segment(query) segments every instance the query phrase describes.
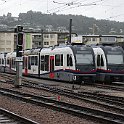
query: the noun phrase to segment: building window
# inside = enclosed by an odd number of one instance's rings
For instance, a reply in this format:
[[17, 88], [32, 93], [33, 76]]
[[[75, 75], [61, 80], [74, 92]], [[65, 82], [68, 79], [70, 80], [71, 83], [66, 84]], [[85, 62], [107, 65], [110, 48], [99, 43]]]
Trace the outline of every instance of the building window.
[[36, 39], [41, 39], [41, 35], [34, 35], [33, 38]]
[[116, 38], [115, 37], [101, 37], [101, 41], [107, 42], [110, 41], [114, 41], [112, 42], [116, 41]]
[[96, 38], [92, 38], [92, 41], [96, 41]]
[[55, 38], [55, 35], [54, 34], [50, 34], [50, 38]]
[[51, 46], [54, 45], [54, 41], [50, 41], [50, 44]]
[[9, 37], [11, 36], [11, 33], [7, 33], [6, 36]]
[[6, 43], [6, 45], [11, 45], [11, 41], [7, 40]]
[[0, 45], [5, 45], [5, 41], [3, 40], [1, 40], [0, 43]]
[[41, 42], [39, 42], [39, 45], [41, 45]]
[[44, 38], [49, 38], [49, 35], [48, 34], [44, 34]]
[[[0, 51], [3, 52], [5, 51], [5, 48], [0, 48]], [[8, 52], [8, 51], [7, 50], [7, 52]]]
[[2, 39], [3, 38], [5, 37], [5, 33], [0, 33]]
[[44, 42], [44, 45], [49, 45], [49, 42]]
[[91, 38], [87, 38], [86, 37], [87, 41], [91, 41]]
[[6, 52], [11, 52], [11, 48], [6, 48]]

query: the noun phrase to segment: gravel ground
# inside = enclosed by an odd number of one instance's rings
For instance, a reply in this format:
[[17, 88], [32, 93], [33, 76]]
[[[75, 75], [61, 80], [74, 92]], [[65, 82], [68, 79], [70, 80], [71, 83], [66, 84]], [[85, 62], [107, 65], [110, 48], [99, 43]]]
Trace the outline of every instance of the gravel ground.
[[39, 123], [40, 124], [96, 124], [98, 123], [94, 122], [81, 118], [76, 117], [65, 113], [49, 109], [44, 107], [38, 106], [32, 105], [34, 104], [27, 103], [17, 100], [13, 99], [3, 96], [0, 95], [0, 107], [8, 110], [25, 117], [33, 120]]
[[[33, 104], [23, 102], [23, 101], [18, 100], [4, 96], [0, 95], [0, 107], [8, 110], [15, 113], [32, 120], [38, 122], [40, 124], [97, 124], [99, 123], [88, 120], [84, 118], [80, 118], [69, 114], [54, 110], [46, 108], [41, 106], [37, 106]], [[40, 94], [44, 95], [51, 96], [51, 93], [50, 93], [43, 91], [38, 90], [31, 88], [26, 88], [24, 87], [19, 89], [15, 88], [14, 87], [13, 85], [4, 83], [0, 83], [0, 87], [3, 88], [8, 88], [18, 90], [22, 92], [28, 92], [32, 94]], [[55, 98], [56, 98], [59, 96], [57, 95], [52, 96]], [[0, 79], [1, 81], [1, 77]]]
[[[76, 117], [62, 112], [49, 109], [45, 108], [46, 107], [37, 106], [17, 100], [13, 99], [3, 96], [0, 95], [0, 107], [3, 108], [7, 109], [22, 116], [26, 117], [35, 121], [39, 123], [40, 124], [97, 124], [96, 122], [92, 122], [92, 121], [81, 118]], [[37, 95], [43, 95], [52, 97], [57, 100], [59, 95], [50, 93], [50, 92], [45, 91], [36, 89], [23, 87], [18, 89], [19, 88], [14, 88], [14, 86], [10, 84], [0, 83], [0, 87], [12, 89], [17, 90], [21, 92], [26, 92]], [[96, 105], [82, 101], [69, 98], [66, 97], [61, 95], [59, 100], [66, 102], [72, 103], [75, 104], [82, 106], [87, 107], [98, 109], [102, 109], [108, 111], [112, 111], [107, 109], [106, 109]]]
[[[70, 98], [69, 98], [65, 96], [56, 94], [42, 90], [40, 90], [32, 88], [23, 87], [18, 89], [19, 88], [14, 88], [14, 86], [10, 84], [2, 83], [0, 86], [0, 87], [7, 88], [14, 90], [17, 90], [21, 92], [29, 93], [35, 95], [39, 95], [40, 97], [40, 95], [52, 97], [50, 98], [54, 99], [59, 100], [63, 102], [66, 102], [72, 104], [79, 105], [83, 107], [87, 107], [97, 109], [106, 111], [111, 112], [117, 113], [115, 112], [117, 111], [114, 111], [108, 108], [104, 108], [100, 106], [93, 104], [89, 102], [86, 102], [81, 100], [77, 100]], [[122, 113], [118, 111], [118, 113], [122, 114]]]

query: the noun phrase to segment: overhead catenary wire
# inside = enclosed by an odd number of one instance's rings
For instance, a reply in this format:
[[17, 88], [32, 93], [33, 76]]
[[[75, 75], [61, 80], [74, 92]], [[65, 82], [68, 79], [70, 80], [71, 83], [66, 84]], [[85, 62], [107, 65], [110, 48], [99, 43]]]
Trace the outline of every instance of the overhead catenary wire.
[[[56, 0], [46, 0], [44, 5], [43, 3], [44, 1], [42, 0], [34, 1], [36, 0], [31, 0], [30, 5], [32, 5], [32, 7], [30, 6], [29, 10], [25, 9], [27, 3], [28, 5], [29, 1], [21, 0], [21, 2], [17, 2], [16, 0], [0, 0], [0, 9], [1, 13], [5, 13], [7, 11], [13, 14], [12, 11], [17, 9], [18, 7], [18, 11], [16, 13], [20, 11], [20, 13], [24, 13], [24, 11], [28, 11], [31, 10], [37, 12], [37, 10], [47, 14], [54, 14], [52, 13], [61, 14], [65, 14], [69, 13], [70, 14], [74, 14], [72, 13], [79, 15], [83, 14], [83, 15], [97, 18], [104, 19], [108, 19], [113, 20], [111, 19], [119, 20], [119, 18], [123, 18], [123, 12], [122, 10], [124, 6], [124, 2], [123, 0], [119, 0], [117, 3], [116, 0], [81, 0], [68, 0], [64, 1]], [[43, 4], [40, 5], [36, 7], [38, 8], [33, 8], [32, 1], [35, 3], [36, 2], [38, 5], [38, 2]], [[96, 11], [96, 9], [98, 6], [98, 11]], [[102, 14], [99, 14], [100, 10]], [[45, 6], [44, 8], [41, 6]], [[11, 6], [15, 5], [14, 6], [14, 7]], [[45, 9], [44, 10], [44, 11], [41, 10]], [[90, 13], [92, 12], [93, 14]], [[81, 11], [80, 9], [81, 7]], [[95, 17], [94, 15], [95, 13]], [[118, 4], [115, 4], [116, 3]], [[9, 9], [10, 8], [12, 9]]]
[[[63, 6], [55, 8], [56, 9], [53, 9], [55, 11], [51, 12], [52, 13], [56, 13], [62, 11], [66, 10], [64, 9], [67, 8], [66, 11], [68, 9], [72, 9], [78, 7], [84, 6], [88, 6], [97, 5], [97, 2], [100, 2], [104, 0], [98, 0], [90, 3], [85, 3], [87, 4], [83, 3], [85, 4], [82, 3], [77, 1], [67, 2], [69, 3], [65, 2], [59, 2], [53, 1], [54, 3], [59, 4], [63, 4]], [[84, 0], [86, 1], [88, 0]], [[62, 7], [64, 8], [61, 8]], [[52, 11], [52, 8], [51, 10]], [[56, 10], [57, 9], [59, 10]]]

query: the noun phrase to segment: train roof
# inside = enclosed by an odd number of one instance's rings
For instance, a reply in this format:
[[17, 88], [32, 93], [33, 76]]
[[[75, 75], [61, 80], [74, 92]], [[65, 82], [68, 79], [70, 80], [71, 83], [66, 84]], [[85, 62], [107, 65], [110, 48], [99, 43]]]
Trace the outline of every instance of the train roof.
[[101, 46], [102, 49], [107, 50], [121, 50], [122, 52], [123, 48], [120, 46]]
[[62, 51], [63, 53], [63, 49], [65, 51], [69, 51], [67, 50], [72, 49], [73, 51], [78, 50], [85, 50], [92, 49], [91, 46], [87, 45], [77, 44], [79, 45], [75, 44], [73, 45], [69, 44], [71, 45], [67, 45], [63, 44], [65, 45], [59, 45], [51, 47], [41, 48], [37, 48], [24, 50], [23, 55], [39, 55], [37, 54], [41, 52], [44, 53], [48, 53], [53, 52], [57, 51], [55, 52], [60, 51], [61, 52]]
[[9, 52], [0, 52], [0, 54], [7, 54]]
[[23, 51], [23, 55], [35, 55], [33, 54], [37, 55], [40, 51], [42, 48], [36, 48], [34, 49], [28, 49]]
[[16, 57], [16, 52], [15, 51], [13, 52], [7, 53], [6, 55], [7, 59], [9, 57]]

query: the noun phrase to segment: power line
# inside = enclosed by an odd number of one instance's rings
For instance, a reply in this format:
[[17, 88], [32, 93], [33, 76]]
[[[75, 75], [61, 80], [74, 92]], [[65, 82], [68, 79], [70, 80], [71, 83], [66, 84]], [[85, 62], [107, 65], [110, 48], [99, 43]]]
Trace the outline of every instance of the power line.
[[[73, 9], [73, 8], [81, 7], [81, 6], [92, 6], [92, 5], [97, 5], [97, 3], [105, 0], [98, 0], [90, 3], [85, 3], [84, 5], [83, 3], [80, 2], [76, 2], [76, 0], [68, 3], [65, 2], [56, 2], [56, 1], [53, 1], [53, 3], [56, 3], [56, 4], [63, 4], [63, 6], [60, 7], [57, 7], [57, 8], [53, 9], [54, 11], [52, 13], [57, 13], [57, 12], [63, 11], [68, 9]], [[83, 2], [87, 1], [87, 0], [84, 0]], [[58, 9], [57, 11], [56, 9]], [[67, 9], [64, 8], [67, 8]], [[63, 7], [61, 8], [61, 7]], [[52, 10], [52, 9], [51, 9]]]
[[2, 2], [0, 5], [2, 5], [6, 3], [8, 1], [4, 0], [1, 0]]

